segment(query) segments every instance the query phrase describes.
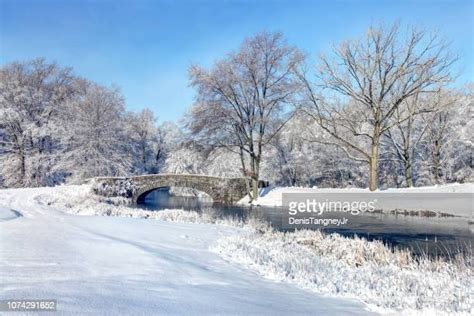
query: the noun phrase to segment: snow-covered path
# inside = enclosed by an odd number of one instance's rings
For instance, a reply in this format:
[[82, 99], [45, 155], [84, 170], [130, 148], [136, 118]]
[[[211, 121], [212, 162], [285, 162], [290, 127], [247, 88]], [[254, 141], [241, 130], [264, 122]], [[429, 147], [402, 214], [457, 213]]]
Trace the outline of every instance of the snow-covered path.
[[233, 233], [239, 233], [237, 229], [214, 225], [174, 223], [142, 219], [110, 217], [73, 216], [37, 203], [35, 197], [43, 193], [51, 193], [55, 188], [0, 190], [0, 299], [19, 298], [57, 299], [59, 312], [82, 312], [150, 314], [282, 314], [331, 314], [369, 314], [363, 304], [358, 301], [321, 296], [283, 283], [276, 283], [230, 263], [208, 250], [216, 238]]

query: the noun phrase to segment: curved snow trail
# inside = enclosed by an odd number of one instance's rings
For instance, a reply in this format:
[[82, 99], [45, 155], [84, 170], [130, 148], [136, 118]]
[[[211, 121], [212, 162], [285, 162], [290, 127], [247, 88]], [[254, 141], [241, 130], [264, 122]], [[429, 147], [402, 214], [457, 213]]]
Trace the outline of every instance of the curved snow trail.
[[322, 296], [282, 283], [277, 283], [263, 278], [254, 273], [227, 262], [207, 249], [217, 238], [239, 232], [235, 229], [213, 225], [172, 223], [153, 220], [111, 217], [73, 216], [39, 203], [34, 199], [41, 194], [54, 194], [54, 188], [29, 189], [0, 190], [0, 208], [20, 211], [23, 216], [14, 220], [0, 221], [0, 299], [18, 298], [57, 299], [59, 312], [72, 312], [110, 314], [195, 314], [199, 315], [220, 314], [260, 315], [299, 314], [323, 315], [368, 314], [366, 306], [359, 301]]

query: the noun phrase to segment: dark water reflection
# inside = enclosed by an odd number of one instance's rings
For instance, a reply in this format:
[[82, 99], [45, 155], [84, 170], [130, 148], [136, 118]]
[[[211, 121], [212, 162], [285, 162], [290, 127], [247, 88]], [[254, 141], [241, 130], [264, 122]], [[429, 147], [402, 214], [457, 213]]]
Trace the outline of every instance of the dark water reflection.
[[[409, 249], [416, 254], [426, 253], [434, 256], [438, 255], [451, 256], [460, 253], [472, 254], [474, 247], [474, 225], [469, 225], [467, 218], [451, 217], [425, 217], [370, 213], [355, 215], [345, 214], [337, 216], [348, 218], [347, 224], [339, 226], [317, 226], [322, 230], [329, 233], [335, 232], [345, 236], [352, 237], [356, 235], [371, 240], [380, 240], [389, 246]], [[140, 207], [151, 210], [176, 209], [192, 210], [199, 212], [209, 208], [223, 217], [236, 217], [244, 220], [250, 217], [255, 217], [267, 221], [275, 228], [283, 231], [281, 221], [282, 207], [249, 207], [230, 206], [213, 204], [211, 199], [193, 197], [171, 196], [166, 188], [150, 193]]]

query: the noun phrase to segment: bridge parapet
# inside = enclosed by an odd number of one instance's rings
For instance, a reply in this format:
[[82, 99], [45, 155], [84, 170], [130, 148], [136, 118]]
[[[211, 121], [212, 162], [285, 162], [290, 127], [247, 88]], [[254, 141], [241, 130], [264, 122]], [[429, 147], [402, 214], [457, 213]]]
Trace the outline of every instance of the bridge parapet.
[[96, 194], [107, 196], [119, 196], [131, 199], [132, 203], [141, 203], [147, 194], [152, 191], [162, 187], [183, 187], [195, 189], [207, 193], [216, 202], [231, 204], [239, 200], [247, 194], [247, 186], [251, 185], [248, 179], [244, 178], [226, 178], [201, 175], [183, 174], [154, 174], [152, 175], [126, 177], [100, 177], [94, 178], [94, 189]]

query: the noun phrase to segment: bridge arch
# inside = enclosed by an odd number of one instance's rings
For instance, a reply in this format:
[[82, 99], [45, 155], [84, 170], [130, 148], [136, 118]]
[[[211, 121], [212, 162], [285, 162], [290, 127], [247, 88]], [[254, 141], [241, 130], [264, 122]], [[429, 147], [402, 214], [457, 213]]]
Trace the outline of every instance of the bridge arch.
[[176, 187], [194, 189], [201, 192], [205, 193], [211, 197], [213, 201], [218, 201], [220, 196], [216, 196], [215, 192], [211, 191], [208, 186], [200, 184], [187, 184], [186, 186], [182, 185], [171, 185], [163, 182], [161, 183], [155, 183], [147, 185], [142, 187], [138, 190], [136, 192], [132, 198], [136, 204], [140, 204], [144, 202], [146, 196], [150, 193], [161, 188], [165, 188]]

